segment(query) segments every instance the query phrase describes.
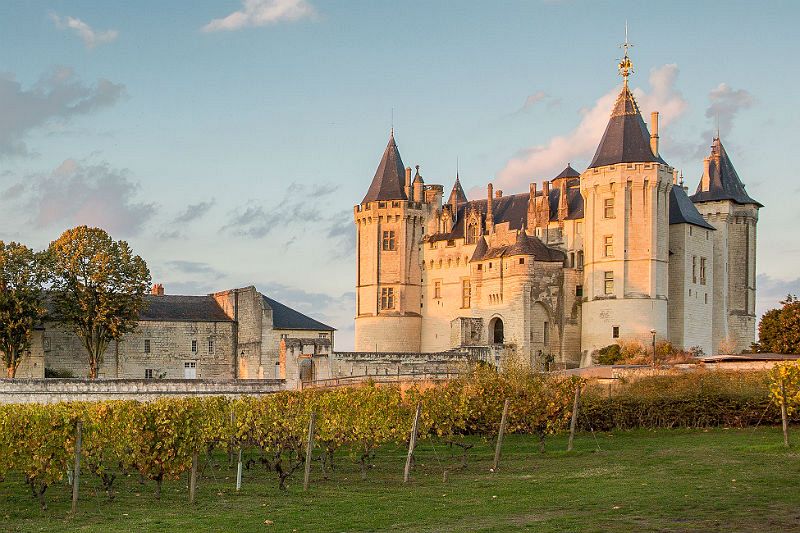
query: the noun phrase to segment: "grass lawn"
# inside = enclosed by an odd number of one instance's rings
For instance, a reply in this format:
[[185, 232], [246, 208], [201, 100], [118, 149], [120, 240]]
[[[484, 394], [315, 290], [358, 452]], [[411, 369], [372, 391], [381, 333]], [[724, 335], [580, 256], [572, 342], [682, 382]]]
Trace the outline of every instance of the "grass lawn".
[[[207, 464], [198, 485], [197, 504], [189, 506], [185, 480], [165, 483], [161, 501], [153, 499], [154, 482], [140, 485], [136, 475], [117, 479], [117, 498], [109, 503], [96, 478], [83, 476], [78, 514], [70, 515], [70, 489], [65, 483], [47, 490], [49, 510], [42, 511], [18, 476], [10, 476], [0, 484], [0, 529], [13, 532], [60, 531], [135, 532], [141, 531], [302, 532], [385, 531], [419, 532], [462, 531], [800, 531], [800, 458], [795, 450], [784, 450], [779, 427], [741, 430], [669, 430], [579, 434], [574, 452], [566, 454], [566, 435], [549, 439], [546, 454], [539, 454], [535, 437], [508, 436], [499, 473], [490, 473], [494, 443], [476, 440], [466, 470], [459, 470], [459, 455], [445, 446], [425, 441], [419, 445], [412, 482], [402, 485], [404, 450], [394, 447], [380, 449], [366, 481], [361, 480], [358, 467], [346, 452], [340, 452], [332, 480], [322, 481], [318, 461], [313, 464], [311, 490], [302, 492], [302, 470], [296, 473], [285, 492], [277, 490], [277, 477], [259, 465], [245, 471], [242, 491], [235, 492], [235, 467], [228, 467], [227, 456], [219, 456]], [[448, 481], [443, 481], [443, 469], [448, 468]]]

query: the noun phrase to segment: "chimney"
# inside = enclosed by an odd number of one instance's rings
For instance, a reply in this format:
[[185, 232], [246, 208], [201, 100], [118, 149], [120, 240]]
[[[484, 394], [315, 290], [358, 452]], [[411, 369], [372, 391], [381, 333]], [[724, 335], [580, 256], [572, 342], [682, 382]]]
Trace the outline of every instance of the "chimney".
[[157, 296], [163, 296], [164, 294], [164, 288], [163, 284], [157, 283], [159, 284], [154, 284], [151, 289], [151, 294]]
[[677, 169], [673, 169], [673, 185], [677, 185], [678, 181], [678, 173]]
[[495, 197], [498, 198], [502, 198], [503, 194], [503, 191], [501, 190], [497, 190], [495, 193]]
[[487, 233], [493, 233], [493, 186], [490, 182], [487, 187], [487, 204], [486, 223]]
[[655, 111], [651, 113], [651, 129], [652, 129], [650, 141], [652, 153], [657, 157], [659, 156], [659, 143], [658, 124], [659, 112]]
[[405, 170], [405, 183], [404, 187], [406, 196], [409, 201], [413, 201], [412, 192], [412, 170], [409, 166]]
[[568, 215], [568, 201], [567, 194], [566, 179], [561, 179], [559, 185], [559, 190], [560, 192], [559, 197], [558, 212], [557, 214], [559, 222], [565, 220]]
[[543, 181], [543, 188], [542, 186], [543, 197], [548, 198], [549, 198], [550, 188], [550, 182], [546, 181]]

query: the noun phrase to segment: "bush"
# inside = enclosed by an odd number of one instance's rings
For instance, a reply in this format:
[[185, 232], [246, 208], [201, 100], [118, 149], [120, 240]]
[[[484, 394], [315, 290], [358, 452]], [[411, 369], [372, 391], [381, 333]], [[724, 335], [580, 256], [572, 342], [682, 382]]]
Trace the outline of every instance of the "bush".
[[67, 369], [61, 369], [45, 368], [44, 377], [47, 378], [74, 378], [75, 376], [73, 372]]
[[602, 365], [613, 365], [618, 363], [623, 360], [622, 347], [618, 344], [613, 344], [599, 349], [597, 355], [595, 358], [595, 363]]
[[583, 397], [580, 421], [584, 429], [603, 430], [645, 428], [747, 427], [759, 424], [780, 424], [780, 411], [770, 400], [768, 381], [766, 372], [745, 373], [732, 371], [696, 371], [689, 373], [676, 372], [668, 375], [649, 376], [629, 383], [623, 383], [616, 393], [609, 395], [607, 390], [600, 386], [589, 387]]

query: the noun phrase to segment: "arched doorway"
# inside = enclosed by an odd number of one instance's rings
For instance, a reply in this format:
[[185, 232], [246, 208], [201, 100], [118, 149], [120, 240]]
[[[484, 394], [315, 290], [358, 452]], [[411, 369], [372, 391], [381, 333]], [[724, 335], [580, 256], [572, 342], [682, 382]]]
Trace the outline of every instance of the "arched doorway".
[[548, 308], [541, 302], [536, 302], [531, 306], [530, 321], [530, 340], [531, 354], [537, 361], [551, 354], [551, 336], [552, 320]]
[[504, 344], [504, 325], [502, 319], [497, 317], [492, 319], [489, 326], [490, 342], [492, 344]]

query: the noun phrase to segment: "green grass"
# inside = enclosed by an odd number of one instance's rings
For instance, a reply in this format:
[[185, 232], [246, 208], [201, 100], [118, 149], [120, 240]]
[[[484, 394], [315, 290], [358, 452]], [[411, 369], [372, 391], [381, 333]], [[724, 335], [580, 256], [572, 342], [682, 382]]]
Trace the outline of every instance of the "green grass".
[[[210, 531], [233, 532], [291, 531], [306, 532], [383, 531], [422, 532], [459, 531], [800, 531], [800, 459], [796, 451], [783, 449], [779, 427], [738, 430], [657, 430], [578, 435], [574, 453], [565, 453], [566, 436], [549, 439], [546, 454], [539, 454], [535, 437], [507, 436], [500, 471], [490, 474], [494, 443], [476, 440], [467, 470], [458, 470], [459, 456], [442, 444], [420, 443], [412, 482], [402, 485], [404, 450], [390, 446], [379, 451], [367, 480], [362, 481], [357, 467], [346, 452], [339, 452], [336, 472], [330, 481], [322, 481], [317, 461], [314, 465], [311, 490], [302, 493], [302, 472], [295, 473], [286, 492], [278, 491], [276, 477], [259, 465], [245, 471], [242, 492], [235, 492], [235, 467], [228, 468], [227, 456], [215, 456], [206, 466], [198, 486], [197, 504], [189, 506], [185, 480], [165, 483], [161, 501], [154, 500], [152, 481], [140, 486], [137, 475], [117, 479], [117, 499], [109, 503], [94, 477], [83, 478], [77, 515], [69, 514], [70, 489], [65, 483], [47, 490], [49, 510], [42, 511], [18, 476], [10, 476], [0, 484], [0, 530], [13, 532], [62, 531], [132, 532], [137, 531]], [[449, 468], [447, 482], [443, 482], [442, 469]]]

